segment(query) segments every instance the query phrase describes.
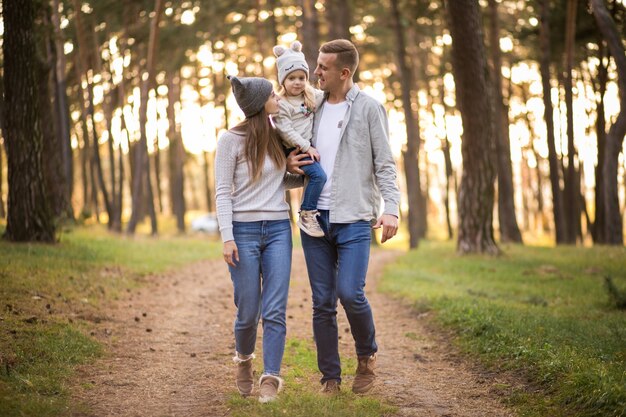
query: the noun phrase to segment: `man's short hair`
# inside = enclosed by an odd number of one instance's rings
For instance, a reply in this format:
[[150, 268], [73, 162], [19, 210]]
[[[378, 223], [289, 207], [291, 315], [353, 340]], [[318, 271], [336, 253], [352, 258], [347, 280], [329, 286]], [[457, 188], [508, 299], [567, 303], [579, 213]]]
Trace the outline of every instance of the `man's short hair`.
[[346, 67], [354, 74], [358, 66], [359, 60], [359, 55], [355, 45], [347, 39], [337, 39], [325, 43], [320, 47], [319, 52], [326, 53], [332, 53], [337, 54], [337, 58], [336, 63], [340, 70]]

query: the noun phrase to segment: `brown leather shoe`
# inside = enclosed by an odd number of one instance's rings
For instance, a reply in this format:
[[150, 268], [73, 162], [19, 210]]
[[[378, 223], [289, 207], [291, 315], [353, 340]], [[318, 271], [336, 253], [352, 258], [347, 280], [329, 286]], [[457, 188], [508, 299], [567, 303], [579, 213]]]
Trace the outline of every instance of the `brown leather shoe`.
[[376, 377], [376, 375], [374, 371], [376, 367], [376, 354], [369, 356], [358, 357], [358, 365], [352, 387], [352, 391], [357, 394], [362, 394], [368, 392], [373, 387]]
[[252, 359], [254, 359], [254, 355], [244, 358], [237, 354], [233, 359], [237, 364], [236, 385], [238, 390], [241, 395], [245, 397], [251, 394], [253, 387], [253, 372]]
[[328, 394], [331, 395], [336, 394], [340, 392], [340, 381], [333, 379], [329, 380], [326, 380], [322, 385], [320, 392], [324, 394]]

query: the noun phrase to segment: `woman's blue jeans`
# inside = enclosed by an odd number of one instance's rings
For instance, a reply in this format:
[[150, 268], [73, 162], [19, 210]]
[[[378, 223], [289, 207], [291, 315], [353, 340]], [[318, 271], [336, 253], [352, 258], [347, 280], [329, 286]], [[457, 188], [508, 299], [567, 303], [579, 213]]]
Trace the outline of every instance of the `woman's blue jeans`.
[[289, 220], [271, 221], [233, 222], [234, 239], [239, 251], [239, 260], [235, 267], [229, 266], [230, 273], [234, 288], [234, 302], [238, 309], [234, 327], [236, 351], [243, 355], [251, 355], [255, 349], [258, 322], [262, 317], [263, 333], [263, 350], [264, 374], [279, 375], [284, 349], [286, 333], [286, 310], [290, 277], [292, 249], [291, 229]]
[[375, 338], [375, 330], [372, 311], [364, 291], [368, 266], [371, 240], [371, 224], [365, 220], [347, 224], [329, 223], [329, 211], [320, 209], [319, 222], [325, 233], [324, 237], [315, 238], [301, 232], [302, 244], [305, 256], [312, 293], [313, 309], [313, 331], [317, 349], [318, 366], [323, 375], [322, 382], [333, 379], [341, 381], [341, 367], [338, 349], [337, 306], [337, 298], [341, 301], [346, 313], [354, 340], [357, 356], [370, 356], [378, 350]]

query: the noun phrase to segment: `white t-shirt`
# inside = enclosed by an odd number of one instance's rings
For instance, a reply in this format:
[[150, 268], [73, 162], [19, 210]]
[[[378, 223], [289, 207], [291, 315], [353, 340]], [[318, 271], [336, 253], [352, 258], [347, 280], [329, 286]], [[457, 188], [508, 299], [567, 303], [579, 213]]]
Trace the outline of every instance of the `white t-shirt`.
[[331, 202], [331, 196], [332, 178], [337, 151], [340, 141], [341, 125], [348, 108], [348, 102], [344, 101], [339, 103], [333, 104], [326, 102], [321, 110], [322, 114], [319, 124], [316, 141], [316, 148], [320, 155], [320, 164], [327, 176], [327, 180], [320, 196], [317, 207], [318, 209], [329, 210]]

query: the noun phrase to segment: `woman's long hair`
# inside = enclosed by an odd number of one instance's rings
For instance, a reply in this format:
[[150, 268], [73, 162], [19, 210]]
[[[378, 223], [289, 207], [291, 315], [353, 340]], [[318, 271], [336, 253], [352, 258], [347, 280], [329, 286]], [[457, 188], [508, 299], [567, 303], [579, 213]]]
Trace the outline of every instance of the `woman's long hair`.
[[284, 169], [286, 161], [286, 157], [277, 133], [271, 124], [268, 115], [263, 108], [259, 113], [243, 121], [232, 130], [234, 130], [245, 133], [245, 137], [244, 154], [247, 161], [253, 182], [256, 182], [261, 176], [266, 156], [270, 157], [277, 169]]

